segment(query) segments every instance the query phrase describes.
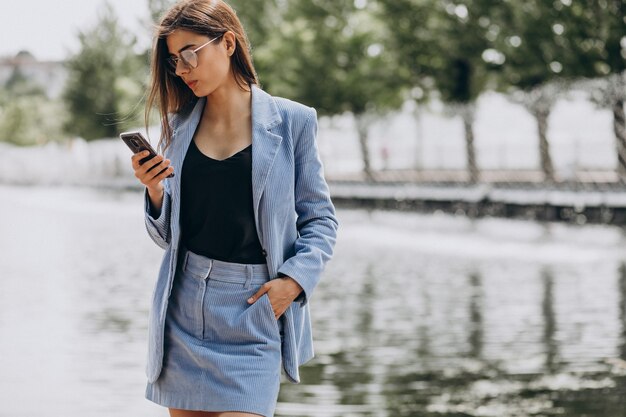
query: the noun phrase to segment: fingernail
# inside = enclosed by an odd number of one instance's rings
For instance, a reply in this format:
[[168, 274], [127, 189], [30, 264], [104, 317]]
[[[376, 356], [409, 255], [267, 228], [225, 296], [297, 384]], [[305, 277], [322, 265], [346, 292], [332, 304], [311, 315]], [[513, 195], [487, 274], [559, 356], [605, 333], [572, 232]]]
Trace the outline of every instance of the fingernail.
[[247, 300], [250, 304], [253, 300], [253, 297], [252, 297]]

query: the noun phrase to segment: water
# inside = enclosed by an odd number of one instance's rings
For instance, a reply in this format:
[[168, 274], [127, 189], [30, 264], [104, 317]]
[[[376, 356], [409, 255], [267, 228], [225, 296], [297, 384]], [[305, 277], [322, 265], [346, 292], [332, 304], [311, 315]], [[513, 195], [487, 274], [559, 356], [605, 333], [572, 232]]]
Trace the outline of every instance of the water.
[[[439, 214], [427, 215], [339, 210], [341, 228], [335, 256], [311, 301], [317, 358], [301, 369], [302, 384], [283, 384], [276, 416], [330, 417], [383, 416], [393, 417], [528, 416], [625, 416], [626, 401], [626, 238], [621, 228], [600, 226], [577, 227], [497, 219], [472, 220]], [[144, 233], [141, 193], [104, 191], [82, 188], [0, 187], [0, 417], [67, 416], [167, 416], [165, 410], [143, 399], [148, 306], [161, 252]]]

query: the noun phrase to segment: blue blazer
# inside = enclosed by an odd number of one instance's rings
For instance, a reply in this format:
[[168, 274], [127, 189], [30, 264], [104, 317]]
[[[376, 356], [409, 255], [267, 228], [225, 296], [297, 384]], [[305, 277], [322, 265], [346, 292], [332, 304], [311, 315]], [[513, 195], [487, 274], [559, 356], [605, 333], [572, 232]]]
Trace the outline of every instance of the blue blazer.
[[[300, 382], [298, 367], [313, 357], [312, 335], [308, 301], [319, 280], [325, 264], [332, 256], [338, 224], [316, 145], [317, 122], [315, 110], [286, 99], [273, 97], [256, 86], [252, 86], [252, 175], [253, 207], [258, 234], [266, 256], [270, 277], [274, 278], [284, 275], [294, 278], [304, 290], [280, 318], [283, 322], [284, 336], [282, 347], [282, 361], [287, 378], [293, 382]], [[154, 291], [149, 323], [149, 347], [146, 373], [149, 381], [154, 382], [162, 370], [165, 316], [177, 263], [180, 240], [180, 182], [185, 155], [201, 118], [206, 99], [201, 98], [186, 116], [174, 115], [171, 122], [173, 133], [172, 141], [165, 153], [175, 170], [175, 177], [164, 180], [165, 195], [160, 213], [152, 213], [146, 192], [145, 215], [147, 231], [156, 244], [165, 250]]]

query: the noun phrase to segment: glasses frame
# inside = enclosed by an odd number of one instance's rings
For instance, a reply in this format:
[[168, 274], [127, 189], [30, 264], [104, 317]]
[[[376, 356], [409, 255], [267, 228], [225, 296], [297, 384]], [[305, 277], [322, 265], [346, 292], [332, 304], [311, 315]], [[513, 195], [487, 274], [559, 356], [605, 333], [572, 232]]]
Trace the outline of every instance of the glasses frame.
[[193, 50], [189, 49], [184, 50], [180, 52], [180, 57], [170, 56], [167, 60], [169, 70], [175, 75], [178, 68], [178, 65], [181, 61], [187, 70], [198, 68], [198, 56], [197, 52], [206, 46], [210, 44], [224, 35], [220, 34], [201, 45]]

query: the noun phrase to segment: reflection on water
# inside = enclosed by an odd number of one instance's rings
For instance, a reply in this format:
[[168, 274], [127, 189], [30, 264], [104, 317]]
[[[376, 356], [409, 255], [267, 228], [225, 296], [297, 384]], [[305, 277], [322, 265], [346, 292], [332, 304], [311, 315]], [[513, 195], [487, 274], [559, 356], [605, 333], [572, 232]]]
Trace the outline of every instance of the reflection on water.
[[[578, 227], [494, 219], [471, 220], [441, 215], [352, 211], [340, 211], [341, 229], [336, 254], [311, 301], [317, 357], [302, 369], [302, 384], [283, 384], [276, 416], [334, 417], [369, 416], [584, 416], [623, 417], [626, 404], [626, 241], [620, 228], [592, 226]], [[83, 416], [166, 416], [167, 412], [143, 399], [147, 310], [161, 252], [147, 237], [142, 221], [140, 194], [88, 190], [0, 187], [0, 384], [0, 416], [20, 417], [46, 415]]]

